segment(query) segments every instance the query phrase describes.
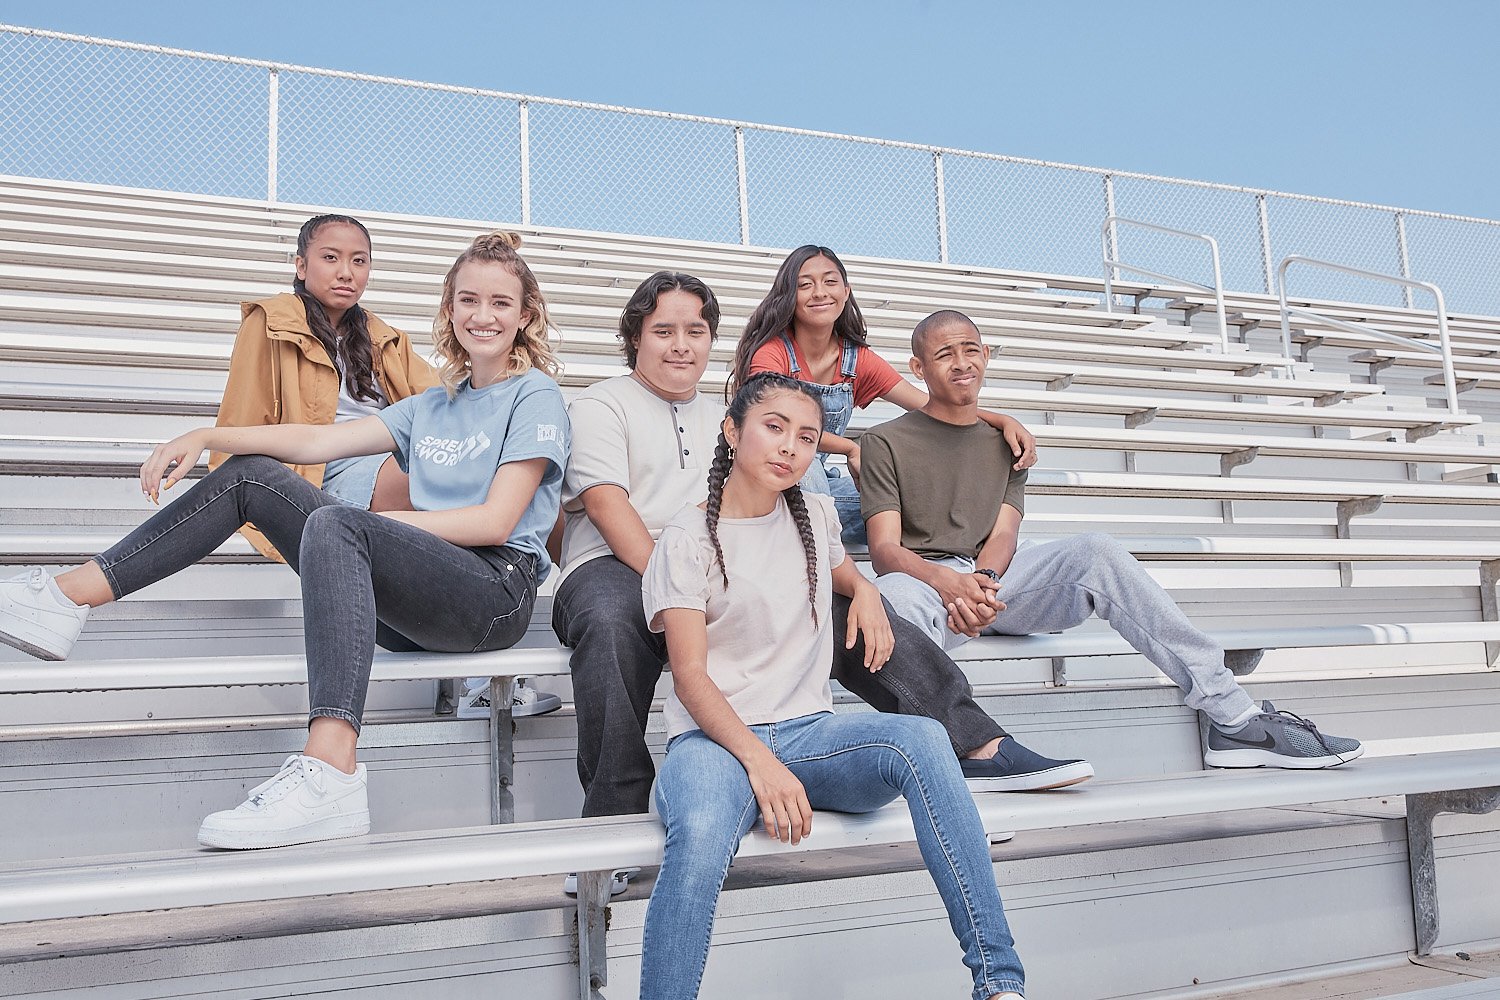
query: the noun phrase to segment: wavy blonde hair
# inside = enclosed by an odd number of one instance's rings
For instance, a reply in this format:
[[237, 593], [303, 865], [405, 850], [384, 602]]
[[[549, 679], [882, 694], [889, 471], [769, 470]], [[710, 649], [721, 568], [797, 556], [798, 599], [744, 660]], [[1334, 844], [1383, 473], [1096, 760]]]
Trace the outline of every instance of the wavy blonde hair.
[[548, 331], [554, 329], [538, 282], [530, 268], [517, 252], [522, 243], [520, 234], [509, 231], [496, 231], [477, 237], [456, 260], [445, 276], [441, 302], [433, 325], [433, 344], [440, 359], [439, 376], [450, 398], [456, 395], [460, 383], [471, 374], [471, 359], [456, 336], [452, 321], [452, 307], [456, 291], [456, 277], [462, 267], [469, 262], [500, 263], [522, 284], [522, 311], [530, 317], [529, 322], [517, 332], [506, 373], [507, 377], [521, 374], [533, 367], [555, 379], [561, 373], [561, 364], [551, 348]]

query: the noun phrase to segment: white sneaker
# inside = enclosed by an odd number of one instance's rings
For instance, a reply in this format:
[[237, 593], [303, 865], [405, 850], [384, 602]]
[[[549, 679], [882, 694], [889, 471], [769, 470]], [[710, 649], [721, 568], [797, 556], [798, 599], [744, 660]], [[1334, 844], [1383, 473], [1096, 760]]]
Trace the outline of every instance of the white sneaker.
[[[540, 691], [525, 684], [525, 678], [517, 678], [512, 687], [511, 709], [513, 718], [546, 714], [561, 708], [562, 699], [554, 694]], [[466, 683], [455, 713], [456, 717], [465, 719], [490, 718], [489, 682], [488, 678], [469, 678]]]
[[[619, 895], [628, 889], [629, 880], [639, 874], [639, 868], [613, 870], [610, 888], [610, 896]], [[569, 873], [564, 880], [564, 891], [566, 895], [576, 896], [578, 891], [577, 884], [577, 873]]]
[[365, 765], [359, 764], [351, 776], [316, 758], [300, 754], [289, 756], [275, 776], [251, 790], [246, 801], [234, 809], [211, 814], [201, 824], [197, 839], [201, 846], [230, 849], [266, 848], [363, 835], [370, 831]]
[[65, 597], [47, 572], [42, 567], [31, 567], [22, 573], [0, 583], [0, 641], [36, 657], [47, 660], [63, 660], [68, 657], [91, 610], [88, 605], [78, 605]]

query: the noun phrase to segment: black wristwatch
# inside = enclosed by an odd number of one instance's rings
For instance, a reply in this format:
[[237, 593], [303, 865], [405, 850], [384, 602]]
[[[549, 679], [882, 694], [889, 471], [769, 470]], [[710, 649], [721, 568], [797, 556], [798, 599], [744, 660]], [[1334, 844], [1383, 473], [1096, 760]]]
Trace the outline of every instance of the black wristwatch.
[[1001, 581], [1000, 575], [992, 569], [986, 568], [979, 568], [974, 571], [975, 573], [987, 576], [998, 585]]

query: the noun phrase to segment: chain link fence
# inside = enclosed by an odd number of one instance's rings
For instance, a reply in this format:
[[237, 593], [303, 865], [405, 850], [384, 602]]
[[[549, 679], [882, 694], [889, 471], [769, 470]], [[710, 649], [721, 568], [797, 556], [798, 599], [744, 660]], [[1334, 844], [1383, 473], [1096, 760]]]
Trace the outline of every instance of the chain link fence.
[[[1102, 278], [1101, 226], [1109, 213], [1214, 236], [1220, 244], [1225, 286], [1234, 291], [1274, 293], [1274, 268], [1288, 255], [1299, 254], [1438, 283], [1454, 311], [1500, 315], [1500, 222], [917, 145], [388, 79], [0, 26], [0, 173], [282, 202], [774, 247], [816, 242], [853, 254]], [[1133, 226], [1119, 228], [1117, 258], [1208, 285], [1213, 279], [1204, 246]], [[1291, 296], [1427, 308], [1396, 287], [1318, 270], [1293, 268], [1288, 281]]]

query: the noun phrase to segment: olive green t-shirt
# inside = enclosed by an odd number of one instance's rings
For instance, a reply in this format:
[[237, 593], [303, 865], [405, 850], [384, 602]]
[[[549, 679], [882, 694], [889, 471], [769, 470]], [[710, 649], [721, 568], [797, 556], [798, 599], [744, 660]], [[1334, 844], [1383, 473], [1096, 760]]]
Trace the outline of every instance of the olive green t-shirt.
[[1016, 459], [1000, 432], [982, 421], [966, 426], [952, 425], [915, 410], [868, 430], [860, 437], [861, 465], [860, 487], [862, 516], [867, 520], [881, 511], [899, 510], [902, 518], [902, 546], [927, 559], [953, 555], [975, 558], [994, 527], [1002, 505], [1009, 504], [1024, 515], [1024, 489], [1028, 473], [1011, 471]]

